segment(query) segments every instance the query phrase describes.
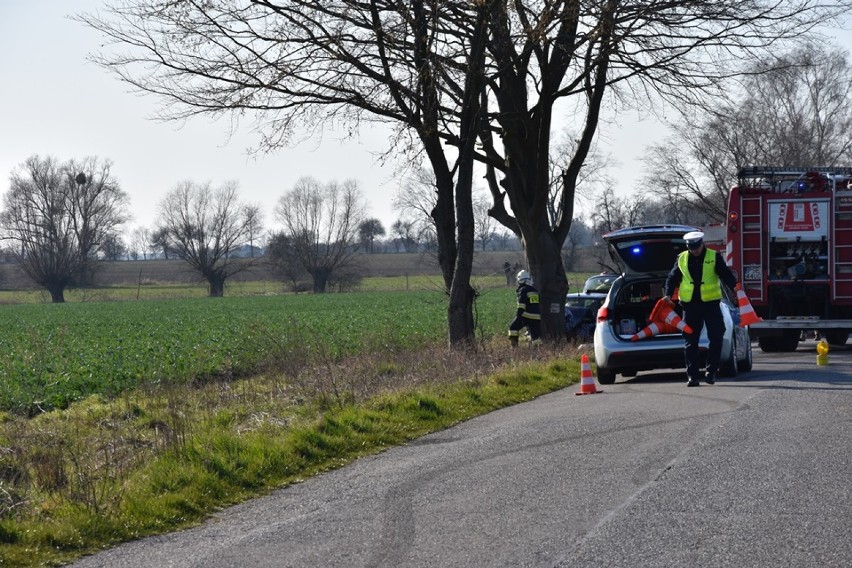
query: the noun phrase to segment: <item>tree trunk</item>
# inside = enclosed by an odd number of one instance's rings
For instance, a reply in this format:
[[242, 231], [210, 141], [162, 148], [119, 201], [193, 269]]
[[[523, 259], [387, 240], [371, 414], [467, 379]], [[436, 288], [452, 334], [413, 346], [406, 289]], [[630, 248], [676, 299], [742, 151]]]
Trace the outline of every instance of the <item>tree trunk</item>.
[[215, 274], [208, 277], [209, 289], [209, 297], [224, 297], [224, 289], [225, 277], [219, 274]]
[[475, 338], [475, 331], [473, 315], [473, 307], [475, 296], [475, 291], [470, 284], [475, 244], [474, 229], [474, 217], [472, 205], [472, 158], [460, 160], [459, 177], [456, 187], [456, 209], [458, 221], [458, 244], [455, 268], [451, 285], [448, 312], [449, 342], [451, 346], [471, 345]]
[[453, 199], [454, 187], [452, 176], [443, 164], [436, 164], [433, 159], [432, 164], [436, 179], [437, 199], [431, 215], [435, 223], [438, 251], [438, 260], [444, 281], [445, 289], [449, 291], [452, 285], [458, 252], [455, 232], [456, 222]]
[[473, 316], [473, 306], [475, 298], [475, 291], [469, 283], [463, 283], [460, 278], [452, 287], [448, 309], [449, 343], [451, 347], [468, 346], [475, 340], [475, 330]]
[[526, 254], [530, 269], [535, 279], [535, 285], [539, 292], [542, 323], [542, 336], [547, 342], [565, 340], [565, 328], [564, 307], [568, 284], [561, 255], [561, 245], [551, 231], [532, 232], [535, 236], [530, 239], [526, 240]]
[[51, 296], [52, 303], [65, 303], [64, 294], [65, 285], [48, 285], [47, 288]]
[[324, 293], [326, 290], [328, 281], [331, 275], [331, 271], [327, 269], [317, 269], [312, 273], [313, 281], [313, 293]]
[[475, 223], [472, 194], [475, 144], [480, 126], [481, 96], [484, 79], [483, 73], [486, 38], [486, 25], [490, 8], [489, 3], [480, 3], [477, 8], [477, 21], [469, 55], [469, 71], [466, 78], [462, 113], [460, 119], [460, 134], [462, 142], [459, 146], [458, 175], [455, 191], [455, 209], [457, 220], [457, 253], [452, 282], [450, 286], [450, 300], [448, 309], [449, 341], [451, 346], [471, 345], [475, 339], [475, 331], [473, 315], [473, 306], [476, 294], [470, 283], [475, 245]]

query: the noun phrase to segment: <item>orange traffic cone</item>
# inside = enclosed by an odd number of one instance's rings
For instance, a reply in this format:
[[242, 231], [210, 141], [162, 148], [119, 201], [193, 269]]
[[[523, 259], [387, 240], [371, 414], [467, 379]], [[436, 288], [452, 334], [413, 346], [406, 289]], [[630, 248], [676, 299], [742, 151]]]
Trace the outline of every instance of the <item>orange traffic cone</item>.
[[667, 334], [678, 333], [680, 330], [676, 327], [668, 323], [656, 321], [652, 321], [644, 328], [632, 336], [631, 337], [631, 341], [635, 341], [660, 334]]
[[580, 390], [574, 394], [576, 395], [595, 394], [604, 392], [602, 390], [597, 390], [595, 382], [591, 370], [589, 360], [587, 355], [583, 354], [581, 357], [581, 379]]
[[679, 330], [686, 333], [692, 333], [691, 327], [686, 324], [669, 304], [661, 299], [657, 301], [657, 302], [649, 318], [652, 321], [668, 324], [675, 327]]
[[739, 326], [743, 327], [762, 321], [762, 319], [756, 314], [745, 293], [742, 289], [739, 282], [736, 287], [738, 304], [740, 312], [740, 321]]
[[661, 332], [661, 326], [655, 322], [652, 322], [644, 328], [632, 336], [631, 337], [631, 341], [635, 341], [649, 337], [657, 335]]

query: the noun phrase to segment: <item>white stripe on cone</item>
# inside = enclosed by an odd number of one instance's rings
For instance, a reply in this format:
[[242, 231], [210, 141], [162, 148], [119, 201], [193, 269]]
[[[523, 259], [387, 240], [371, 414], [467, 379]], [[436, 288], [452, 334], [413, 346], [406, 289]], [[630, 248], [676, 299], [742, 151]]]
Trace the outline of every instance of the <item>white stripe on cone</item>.
[[740, 314], [740, 320], [739, 327], [745, 327], [763, 320], [757, 315], [749, 301], [747, 296], [741, 288], [737, 288], [737, 297]]

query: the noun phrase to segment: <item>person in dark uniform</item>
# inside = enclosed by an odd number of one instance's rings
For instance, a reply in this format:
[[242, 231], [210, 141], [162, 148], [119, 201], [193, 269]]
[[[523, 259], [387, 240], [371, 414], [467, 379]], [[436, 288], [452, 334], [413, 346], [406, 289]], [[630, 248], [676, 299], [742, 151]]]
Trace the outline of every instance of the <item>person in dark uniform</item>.
[[507, 287], [511, 285], [511, 281], [512, 279], [511, 275], [512, 271], [512, 267], [510, 263], [506, 260], [503, 265], [503, 269], [506, 279], [506, 283]]
[[[687, 250], [680, 253], [666, 280], [664, 301], [673, 305], [671, 298], [676, 288], [679, 288], [679, 299], [683, 307], [683, 320], [692, 329], [692, 333], [683, 333], [685, 344], [685, 356], [688, 380], [687, 387], [699, 386], [699, 381], [702, 377], [707, 384], [714, 384], [720, 361], [723, 336], [725, 328], [720, 303], [722, 296], [721, 281], [733, 289], [737, 283], [737, 279], [726, 264], [720, 252], [709, 249], [704, 245], [704, 234], [698, 230], [684, 234]], [[699, 337], [702, 329], [706, 324], [709, 343], [705, 373], [700, 372], [700, 364]]]
[[519, 340], [519, 333], [522, 328], [527, 327], [533, 345], [540, 345], [540, 316], [539, 294], [533, 283], [531, 275], [525, 270], [521, 270], [516, 277], [517, 285], [517, 309], [515, 317], [509, 326], [508, 336], [513, 347], [517, 347]]

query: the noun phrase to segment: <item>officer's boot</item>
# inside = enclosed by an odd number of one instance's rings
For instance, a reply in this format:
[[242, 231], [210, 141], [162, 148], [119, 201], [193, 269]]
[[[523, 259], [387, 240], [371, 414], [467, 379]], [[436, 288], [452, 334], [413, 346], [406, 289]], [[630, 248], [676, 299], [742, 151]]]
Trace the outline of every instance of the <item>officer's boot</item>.
[[519, 344], [519, 340], [518, 336], [510, 336], [509, 338], [512, 348], [517, 348]]

